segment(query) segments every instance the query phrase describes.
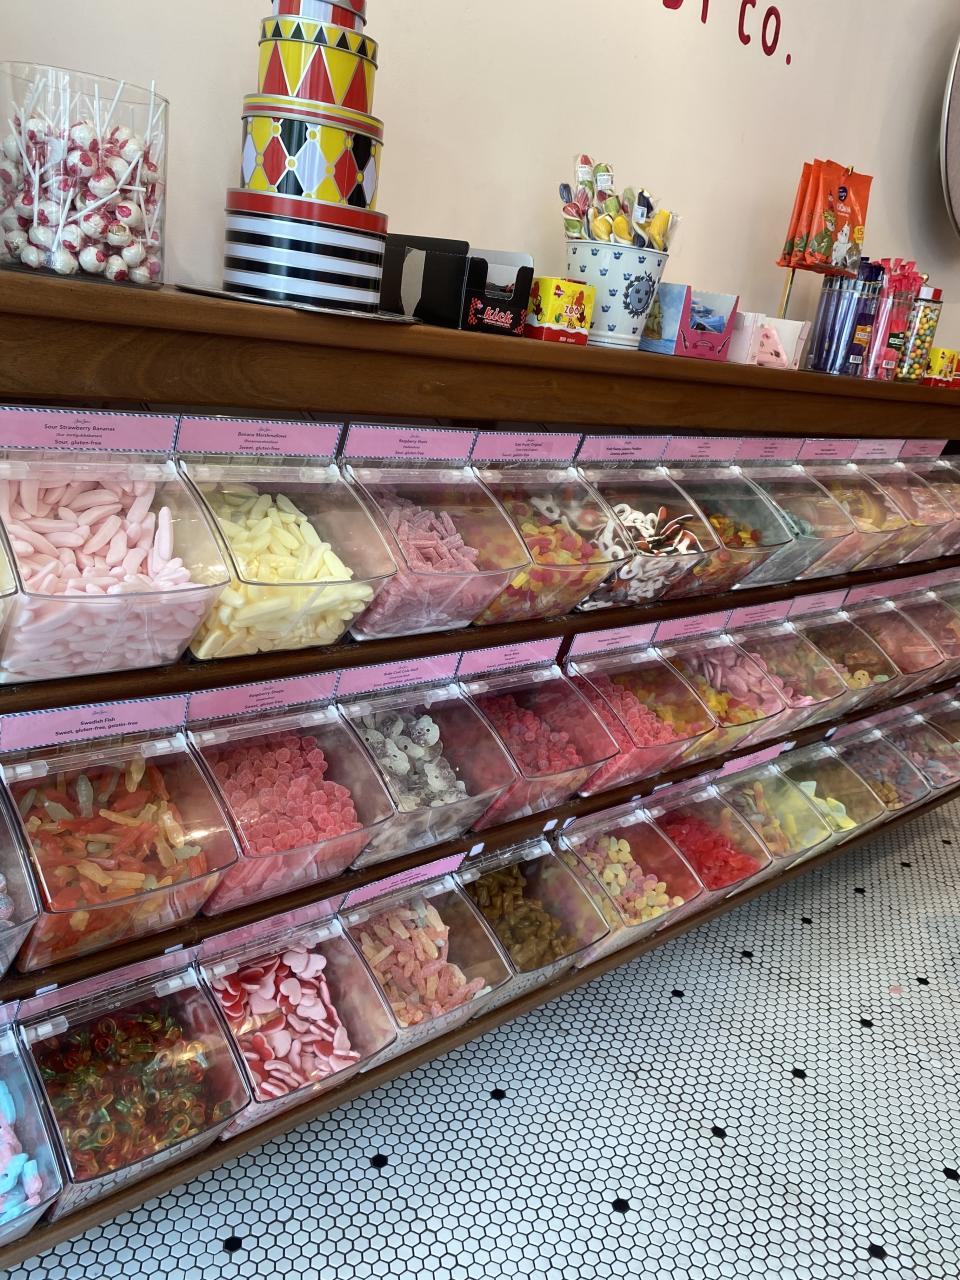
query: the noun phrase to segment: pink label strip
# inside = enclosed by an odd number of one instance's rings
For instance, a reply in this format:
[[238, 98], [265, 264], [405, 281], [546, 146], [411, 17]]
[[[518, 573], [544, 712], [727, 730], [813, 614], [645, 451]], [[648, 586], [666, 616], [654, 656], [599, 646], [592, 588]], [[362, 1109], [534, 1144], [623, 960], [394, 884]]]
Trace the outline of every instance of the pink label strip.
[[864, 720], [839, 727], [834, 734], [832, 740], [835, 743], [839, 743], [869, 731], [871, 727], [871, 720]]
[[456, 872], [462, 864], [467, 855], [459, 854], [409, 870], [362, 887], [351, 892], [347, 897], [342, 911], [348, 911], [365, 903], [388, 895], [405, 888], [411, 888]]
[[451, 681], [456, 678], [460, 654], [454, 653], [446, 655], [340, 671], [336, 692], [340, 698], [442, 681]]
[[344, 449], [344, 457], [351, 460], [357, 459], [443, 461], [465, 463], [469, 460], [474, 439], [474, 432], [464, 430], [449, 430], [417, 425], [392, 425], [352, 424], [349, 428]]
[[789, 617], [793, 601], [788, 600], [750, 607], [736, 609], [731, 612], [728, 625], [732, 628], [745, 627], [762, 623], [770, 623], [781, 622]]
[[474, 463], [512, 462], [553, 463], [565, 465], [571, 463], [578, 450], [581, 438], [579, 434], [525, 431], [507, 432], [488, 432], [482, 431], [477, 434], [471, 457]]
[[777, 744], [775, 745], [728, 762], [720, 770], [721, 776], [729, 776], [762, 766], [775, 760], [783, 754], [787, 744]]
[[937, 575], [933, 574], [927, 574], [895, 581], [887, 585], [887, 594], [892, 598], [897, 598], [912, 593], [929, 590], [935, 585], [934, 580]]
[[620, 436], [588, 435], [583, 440], [576, 460], [581, 463], [612, 461], [633, 462], [649, 462], [658, 461], [663, 455], [670, 438], [639, 435]]
[[246, 714], [261, 711], [274, 710], [307, 703], [328, 701], [336, 693], [337, 673], [326, 673], [271, 681], [195, 693], [190, 696], [187, 717], [191, 721]]
[[849, 461], [852, 457], [858, 443], [855, 439], [818, 439], [806, 441], [802, 446], [799, 457], [801, 461]]
[[858, 441], [853, 456], [853, 461], [886, 461], [895, 460], [899, 458], [905, 444], [904, 439], [866, 439]]
[[176, 416], [127, 413], [90, 412], [79, 410], [71, 410], [0, 407], [0, 444], [6, 448], [157, 453], [170, 454], [173, 450], [177, 424]]
[[321, 902], [244, 926], [202, 941], [197, 954], [204, 965], [212, 965], [227, 952], [237, 947], [251, 944], [266, 936], [285, 932], [315, 923], [318, 927], [331, 918], [340, 910], [346, 898], [344, 893]]
[[789, 613], [789, 617], [794, 618], [827, 612], [831, 612], [844, 608], [847, 596], [847, 592], [843, 590], [817, 593], [795, 599], [792, 603]]
[[901, 460], [937, 459], [942, 455], [948, 442], [944, 440], [923, 439], [921, 440], [908, 440], [904, 445], [900, 454]]
[[177, 448], [180, 453], [206, 453], [262, 455], [287, 455], [311, 458], [332, 459], [336, 453], [342, 429], [339, 424], [299, 421], [188, 417], [181, 419], [177, 440]]
[[727, 464], [735, 460], [743, 443], [741, 439], [733, 437], [671, 437], [668, 442], [663, 457], [666, 462], [682, 462], [691, 461]]
[[560, 639], [546, 639], [464, 653], [460, 660], [458, 674], [461, 679], [529, 665], [545, 665], [556, 662], [561, 644]]
[[756, 437], [743, 440], [737, 454], [737, 461], [770, 461], [787, 462], [794, 461], [798, 458], [801, 446], [800, 441], [771, 437]]
[[124, 734], [179, 730], [186, 719], [188, 695], [93, 705], [81, 705], [68, 708], [0, 716], [0, 750], [7, 752], [96, 739]]
[[569, 651], [570, 658], [590, 654], [616, 652], [646, 646], [652, 642], [657, 628], [656, 623], [621, 628], [576, 635]]
[[655, 638], [658, 643], [696, 636], [718, 634], [723, 632], [727, 625], [729, 615], [726, 610], [713, 613], [666, 621], [659, 624], [655, 633]]
[[885, 583], [881, 583], [852, 589], [847, 594], [846, 604], [848, 607], [868, 602], [874, 602], [887, 599], [890, 595], [890, 588], [895, 584]]

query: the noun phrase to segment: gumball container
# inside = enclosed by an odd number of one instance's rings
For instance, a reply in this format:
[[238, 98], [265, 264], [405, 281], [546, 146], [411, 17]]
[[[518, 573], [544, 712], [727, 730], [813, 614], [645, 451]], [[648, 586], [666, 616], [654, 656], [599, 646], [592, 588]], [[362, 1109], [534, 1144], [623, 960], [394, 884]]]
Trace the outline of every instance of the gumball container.
[[521, 538], [500, 507], [467, 469], [402, 469], [398, 467], [350, 466], [348, 472], [399, 569], [351, 629], [355, 639], [364, 640], [465, 627], [509, 586], [519, 573], [530, 571], [531, 559]]
[[892, 497], [853, 463], [838, 465], [809, 465], [804, 468], [843, 508], [867, 542], [868, 550], [851, 568], [864, 569], [894, 566], [900, 563], [904, 549], [912, 549], [916, 543], [916, 531]]
[[343, 701], [340, 710], [346, 722], [367, 751], [392, 800], [395, 811], [390, 821], [376, 831], [356, 865], [367, 866], [455, 838], [471, 827], [482, 815], [516, 784], [517, 775], [509, 755], [497, 735], [456, 684], [448, 683], [432, 687], [420, 687]]
[[206, 776], [230, 818], [240, 852], [239, 860], [223, 874], [217, 887], [204, 906], [204, 915], [215, 915], [332, 879], [350, 867], [379, 832], [389, 829], [397, 813], [379, 774], [333, 707], [317, 707], [271, 716], [248, 716], [194, 725], [188, 739], [200, 760]]
[[494, 799], [486, 811], [474, 822], [474, 829], [481, 830], [554, 807], [569, 799], [600, 767], [618, 754], [617, 744], [587, 700], [555, 665], [546, 669], [509, 672], [461, 682], [472, 703], [493, 730], [510, 759], [515, 776], [511, 785]]
[[[642, 605], [660, 598], [672, 584], [689, 580], [690, 574], [721, 547], [707, 519], [660, 468], [580, 467], [580, 473], [611, 509], [614, 519], [599, 532], [600, 545], [615, 555], [625, 550], [627, 556], [608, 579], [579, 606], [584, 611], [620, 605]], [[626, 532], [627, 544], [621, 543], [622, 531]]]
[[528, 992], [546, 985], [575, 967], [579, 957], [609, 933], [601, 910], [568, 867], [558, 857], [543, 839], [476, 857], [461, 867], [458, 880], [510, 959], [514, 972], [513, 979], [492, 998], [486, 1009], [498, 1007]]
[[921, 715], [910, 715], [903, 721], [885, 727], [885, 736], [906, 758], [918, 771], [932, 791], [940, 791], [960, 784], [960, 746], [941, 733]]
[[577, 820], [564, 829], [557, 839], [559, 856], [603, 914], [609, 933], [577, 957], [577, 967], [582, 967], [638, 941], [696, 912], [704, 899], [704, 886], [675, 845], [655, 827], [644, 810], [632, 804]]
[[170, 461], [122, 461], [90, 454], [71, 454], [70, 463], [25, 453], [0, 460], [0, 516], [13, 556], [16, 591], [0, 639], [0, 683], [62, 678], [161, 665], [177, 661], [228, 582], [227, 568], [199, 504]]
[[577, 606], [629, 557], [630, 540], [601, 497], [571, 467], [561, 470], [512, 468], [479, 470], [477, 474], [512, 521], [534, 562], [521, 570], [475, 620], [478, 625], [564, 616]]
[[365, 959], [392, 1012], [398, 1038], [365, 1066], [365, 1070], [401, 1055], [465, 1023], [488, 1006], [495, 993], [509, 981], [514, 973], [505, 953], [481, 915], [450, 875], [358, 903], [356, 893], [340, 915], [345, 929]]
[[745, 771], [717, 783], [717, 792], [749, 825], [773, 856], [777, 869], [782, 870], [802, 858], [812, 856], [828, 847], [832, 838], [832, 828], [799, 788], [772, 766]]
[[718, 722], [682, 677], [651, 649], [631, 653], [606, 655], [567, 662], [567, 675], [605, 725], [619, 747], [619, 753], [601, 767], [580, 786], [580, 793], [588, 796], [652, 776], [666, 769], [707, 734], [716, 730]]
[[786, 555], [795, 541], [787, 526], [766, 499], [736, 469], [696, 468], [669, 468], [669, 475], [687, 497], [707, 518], [718, 543], [717, 547], [685, 577], [672, 585], [664, 595], [664, 599], [678, 599], [708, 593], [724, 592], [732, 589], [782, 553], [786, 579], [771, 567], [769, 581], [785, 581], [791, 576]]
[[886, 464], [860, 464], [861, 470], [893, 500], [909, 522], [909, 526], [896, 541], [900, 563], [908, 563], [935, 558], [947, 554], [945, 547], [951, 545], [957, 534], [956, 517], [950, 506], [936, 490], [904, 463], [895, 462]]
[[944, 531], [939, 555], [952, 555], [960, 551], [960, 472], [946, 460], [941, 459], [930, 462], [911, 460], [906, 462], [912, 473], [932, 488], [951, 513], [951, 519]]
[[52, 1121], [64, 1188], [50, 1219], [59, 1219], [212, 1144], [250, 1099], [236, 1057], [211, 997], [200, 985], [199, 974], [179, 956], [162, 957], [24, 1001], [18, 1018], [21, 1044]]
[[836, 750], [840, 759], [862, 778], [885, 806], [887, 813], [899, 812], [921, 803], [931, 795], [931, 788], [918, 769], [889, 741], [877, 730], [837, 745]]
[[163, 282], [165, 237], [167, 100], [150, 89], [74, 71], [19, 62], [0, 63], [0, 93], [6, 127], [0, 171], [0, 267], [141, 287], [159, 287]]
[[901, 690], [903, 674], [883, 649], [845, 614], [815, 617], [796, 621], [797, 632], [812, 644], [840, 676], [848, 690], [848, 696], [841, 707], [844, 713], [895, 697]]
[[946, 674], [946, 658], [928, 634], [902, 613], [889, 600], [856, 606], [849, 610], [850, 619], [883, 650], [893, 664], [902, 674], [894, 696], [899, 696], [935, 682]]
[[51, 1207], [60, 1194], [62, 1183], [42, 1100], [17, 1039], [13, 1022], [17, 1005], [0, 1006], [0, 1139], [3, 1145], [0, 1160], [0, 1178], [3, 1188], [0, 1192], [0, 1246], [5, 1246], [26, 1235]]
[[224, 1141], [348, 1081], [396, 1039], [394, 1020], [369, 969], [337, 919], [329, 916], [298, 923], [299, 912], [207, 941], [201, 948], [199, 963], [205, 983], [218, 1006], [253, 1100], [222, 1132]]
[[774, 686], [786, 705], [786, 709], [778, 722], [777, 733], [788, 733], [811, 723], [833, 719], [841, 715], [851, 699], [844, 680], [829, 661], [790, 623], [782, 625], [758, 628], [734, 633], [733, 638], [742, 650], [758, 664]]
[[660, 803], [650, 806], [649, 813], [658, 830], [677, 847], [705, 887], [703, 905], [727, 897], [777, 872], [778, 867], [764, 843], [745, 820], [711, 788], [687, 792], [673, 800], [669, 797]]
[[237, 850], [227, 819], [181, 733], [167, 738], [116, 745], [84, 744], [5, 758], [3, 766], [18, 836], [27, 852], [40, 914], [17, 958], [18, 968], [26, 972], [169, 929], [192, 919], [217, 886], [222, 874], [237, 861]]
[[840, 758], [835, 750], [826, 746], [817, 746], [789, 753], [778, 762], [776, 767], [782, 775], [799, 788], [828, 824], [832, 832], [831, 847], [851, 836], [867, 831], [886, 819], [887, 811], [883, 803], [870, 786]]

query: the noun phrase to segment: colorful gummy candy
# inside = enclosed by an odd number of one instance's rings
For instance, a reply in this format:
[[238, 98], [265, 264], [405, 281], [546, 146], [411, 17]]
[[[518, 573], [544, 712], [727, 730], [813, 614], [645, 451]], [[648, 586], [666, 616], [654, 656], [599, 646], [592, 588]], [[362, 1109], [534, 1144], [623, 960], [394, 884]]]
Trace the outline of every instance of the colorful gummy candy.
[[[655, 920], [663, 915], [684, 905], [685, 897], [670, 893], [668, 884], [656, 875], [644, 871], [639, 855], [634, 854], [630, 842], [612, 835], [597, 837], [577, 850], [580, 858], [598, 878], [609, 896], [614, 900], [622, 918], [629, 925], [637, 925]], [[622, 922], [614, 915], [610, 926], [622, 927]]]
[[738, 831], [726, 812], [722, 812], [716, 826], [695, 814], [678, 810], [657, 818], [657, 825], [679, 848], [708, 889], [715, 891], [729, 887], [756, 874], [763, 869], [764, 863], [754, 855], [740, 848], [737, 842], [743, 840], [743, 833]]
[[764, 544], [763, 531], [718, 511], [711, 512], [706, 505], [704, 510], [720, 545], [694, 564], [690, 574], [681, 578], [666, 591], [666, 598], [676, 598], [707, 592], [723, 592], [731, 589], [767, 557], [762, 551]]
[[668, 660], [691, 684], [721, 725], [728, 726], [744, 725], [774, 715], [783, 709], [783, 702], [760, 666], [734, 645], [715, 645], [697, 648], [688, 647], [672, 655]]
[[449, 960], [449, 929], [430, 901], [419, 895], [351, 927], [351, 934], [361, 947], [364, 957], [385, 994], [397, 1021], [402, 1028], [408, 1028], [457, 1010], [475, 997], [485, 986], [482, 976], [468, 982], [461, 969]]
[[216, 882], [199, 832], [199, 843], [189, 842], [182, 813], [170, 794], [163, 767], [136, 754], [122, 766], [56, 773], [43, 779], [13, 784], [11, 791], [31, 847], [44, 909], [27, 943], [31, 968], [107, 946], [140, 933], [153, 932], [196, 913]]
[[84, 1181], [124, 1170], [220, 1125], [237, 1109], [234, 1101], [224, 1098], [212, 1077], [208, 1039], [194, 1037], [185, 1023], [178, 1003], [153, 996], [125, 1010], [81, 1022], [66, 1031], [35, 1042], [31, 1048], [76, 1181]]
[[344, 1071], [359, 1061], [359, 1055], [351, 1046], [350, 1036], [332, 1000], [324, 973], [328, 961], [321, 950], [297, 944], [288, 951], [240, 966], [234, 974], [213, 977], [210, 982], [245, 1061], [258, 1101], [277, 1099]]
[[845, 688], [837, 675], [812, 646], [793, 634], [767, 637], [762, 635], [738, 637], [738, 643], [760, 668], [788, 706], [795, 709], [820, 705], [841, 695]]
[[847, 623], [808, 623], [802, 629], [803, 634], [827, 657], [849, 689], [861, 691], [889, 682], [897, 673], [883, 653], [859, 628]]
[[903, 607], [903, 612], [929, 635], [935, 637], [937, 645], [950, 661], [960, 659], [960, 613], [939, 600], [920, 600], [911, 602]]
[[[619, 754], [599, 768], [589, 779], [589, 791], [594, 794], [624, 781], [638, 779], [660, 769], [680, 751], [683, 742], [711, 726], [706, 716], [684, 728], [673, 719], [674, 708], [669, 697], [672, 690], [664, 690], [664, 700], [656, 702], [656, 711], [634, 691], [641, 679], [628, 674], [611, 676], [597, 672], [589, 680], [579, 676], [573, 676], [574, 684], [588, 700], [613, 737], [619, 749]], [[698, 706], [691, 697], [688, 703]], [[673, 697], [674, 705], [681, 700]]]
[[353, 582], [353, 572], [320, 536], [306, 514], [283, 494], [260, 493], [254, 486], [237, 483], [205, 489], [204, 497], [231, 552], [238, 571], [203, 624], [190, 649], [198, 659], [208, 659], [334, 644], [350, 623], [373, 599], [373, 589], [367, 582]]
[[949, 741], [934, 729], [924, 723], [891, 726], [886, 731], [890, 741], [897, 747], [926, 779], [935, 790], [954, 785], [960, 780], [960, 747]]
[[784, 857], [802, 852], [823, 842], [828, 836], [827, 829], [820, 824], [800, 794], [781, 778], [769, 776], [745, 781], [724, 788], [724, 797], [748, 823], [775, 857]]
[[17, 1132], [18, 1116], [15, 1100], [7, 1084], [0, 1080], [0, 1227], [7, 1224], [39, 1207], [45, 1197], [45, 1190], [37, 1156], [24, 1148], [25, 1134]]
[[843, 760], [867, 783], [889, 810], [898, 810], [921, 800], [928, 794], [928, 789], [922, 778], [908, 761], [897, 751], [878, 740], [845, 744], [841, 752]]
[[816, 779], [796, 780], [800, 789], [815, 806], [834, 831], [840, 833], [857, 829], [858, 823], [848, 814], [846, 805], [832, 795], [821, 795]]
[[902, 673], [913, 674], [931, 670], [942, 663], [941, 654], [930, 640], [900, 613], [892, 609], [879, 609], [856, 613], [855, 622], [892, 660]]
[[536, 894], [521, 866], [514, 864], [487, 873], [465, 885], [465, 891], [478, 908], [507, 952], [519, 972], [528, 973], [546, 967], [578, 950], [578, 941], [567, 933], [565, 925]]

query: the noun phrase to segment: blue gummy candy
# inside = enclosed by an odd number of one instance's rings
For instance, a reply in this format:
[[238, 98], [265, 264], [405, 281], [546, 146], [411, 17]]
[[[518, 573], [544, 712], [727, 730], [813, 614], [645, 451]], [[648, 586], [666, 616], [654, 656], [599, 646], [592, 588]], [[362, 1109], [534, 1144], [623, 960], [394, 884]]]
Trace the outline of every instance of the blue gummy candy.
[[6, 1195], [11, 1192], [18, 1181], [22, 1171], [28, 1160], [27, 1153], [20, 1153], [12, 1158], [6, 1169], [0, 1177], [0, 1195]]
[[11, 1126], [15, 1123], [17, 1114], [16, 1109], [12, 1095], [9, 1089], [4, 1082], [0, 1079], [0, 1115], [7, 1124]]

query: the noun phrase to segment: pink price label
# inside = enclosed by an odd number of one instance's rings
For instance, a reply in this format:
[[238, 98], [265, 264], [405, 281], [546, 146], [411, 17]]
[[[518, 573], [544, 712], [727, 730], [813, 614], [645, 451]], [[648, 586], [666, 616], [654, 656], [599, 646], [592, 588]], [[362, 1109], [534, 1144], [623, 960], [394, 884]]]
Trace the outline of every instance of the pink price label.
[[728, 625], [732, 628], [746, 627], [763, 623], [770, 623], [781, 622], [789, 618], [792, 603], [790, 600], [736, 609], [731, 612]]
[[658, 461], [663, 455], [669, 438], [638, 435], [621, 436], [589, 435], [583, 439], [577, 458], [578, 463], [614, 461], [631, 462], [649, 462]]
[[309, 458], [332, 459], [336, 453], [342, 430], [341, 424], [327, 422], [287, 421], [184, 416], [181, 420], [177, 438], [177, 448], [180, 453], [202, 453], [256, 455], [288, 455]]
[[806, 441], [801, 448], [799, 456], [800, 461], [849, 461], [852, 457], [857, 446], [857, 440], [833, 438], [829, 439], [816, 439]]
[[949, 568], [929, 575], [931, 586], [935, 588], [955, 586], [960, 584], [960, 568]]
[[355, 908], [367, 902], [392, 894], [401, 889], [414, 887], [456, 872], [461, 866], [467, 855], [459, 854], [424, 865], [369, 884], [349, 893], [343, 908], [345, 912]]
[[319, 928], [332, 918], [341, 908], [347, 896], [343, 893], [325, 900], [296, 910], [255, 922], [207, 939], [201, 943], [198, 954], [201, 963], [210, 968], [234, 948], [254, 943], [266, 936], [288, 932], [315, 923]]
[[536, 665], [546, 665], [556, 662], [562, 641], [558, 639], [545, 639], [488, 649], [484, 649], [464, 653], [460, 659], [458, 676], [463, 679], [513, 668]]
[[348, 431], [343, 456], [349, 460], [368, 459], [402, 461], [444, 461], [465, 464], [470, 458], [475, 433], [467, 430], [449, 430], [414, 424], [407, 425], [351, 424]]
[[718, 634], [725, 630], [730, 616], [726, 610], [713, 613], [665, 621], [659, 624], [655, 633], [655, 638], [658, 643], [677, 640], [695, 636]]
[[785, 462], [794, 461], [798, 458], [801, 446], [799, 441], [772, 437], [757, 437], [744, 439], [737, 454], [737, 461], [772, 461]]
[[942, 455], [948, 442], [944, 440], [923, 439], [921, 440], [908, 440], [904, 445], [900, 454], [901, 460], [937, 459]]
[[735, 461], [743, 442], [740, 438], [732, 437], [680, 437], [669, 438], [663, 457], [666, 462], [686, 462], [691, 461], [723, 464]]
[[781, 756], [786, 748], [786, 744], [777, 744], [772, 746], [728, 762], [720, 770], [721, 776], [729, 776], [768, 764]]
[[10, 752], [127, 734], [179, 730], [185, 722], [188, 703], [188, 695], [92, 705], [81, 705], [68, 708], [0, 716], [0, 750]]
[[652, 642], [658, 625], [654, 623], [580, 634], [575, 637], [569, 651], [571, 658], [589, 654], [616, 652], [646, 646]]
[[911, 709], [903, 706], [881, 712], [869, 719], [869, 728], [879, 728], [883, 726], [908, 717], [911, 713]]
[[891, 461], [899, 458], [905, 443], [904, 439], [864, 439], [857, 443], [853, 456], [853, 461]]
[[340, 671], [336, 691], [338, 697], [347, 697], [430, 683], [451, 681], [456, 678], [460, 653], [450, 654]]
[[895, 584], [885, 583], [880, 583], [849, 590], [845, 604], [849, 607], [864, 603], [887, 599], [890, 594], [890, 588]]
[[329, 701], [336, 691], [337, 673], [325, 673], [251, 684], [190, 694], [187, 717], [190, 722], [281, 709], [301, 704]]
[[488, 432], [482, 431], [477, 434], [471, 457], [474, 463], [519, 462], [570, 464], [577, 452], [581, 439], [580, 434], [524, 431], [508, 432]]
[[792, 602], [788, 616], [792, 618], [808, 616], [821, 613], [838, 611], [844, 607], [847, 595], [846, 590], [816, 593], [796, 599]]
[[836, 729], [832, 736], [833, 743], [839, 743], [867, 732], [871, 729], [873, 723], [869, 720], [864, 720], [842, 726]]
[[0, 440], [5, 448], [83, 451], [108, 451], [170, 454], [173, 450], [177, 426], [175, 415], [155, 415], [131, 413], [90, 412], [78, 410], [0, 407]]
[[930, 589], [933, 585], [934, 573], [915, 577], [898, 580], [887, 585], [887, 594], [892, 598], [897, 598], [909, 594]]

